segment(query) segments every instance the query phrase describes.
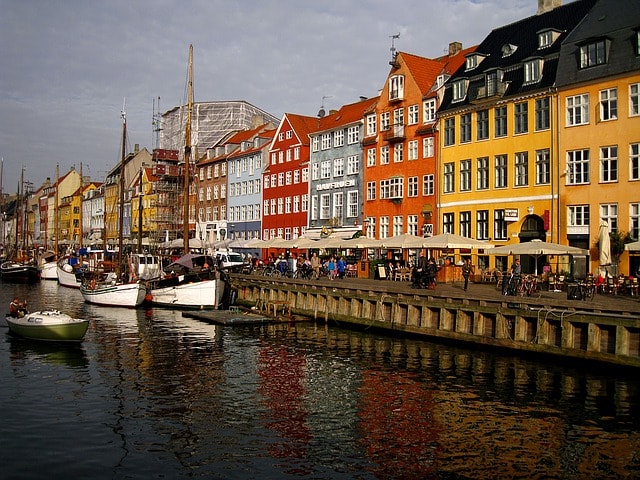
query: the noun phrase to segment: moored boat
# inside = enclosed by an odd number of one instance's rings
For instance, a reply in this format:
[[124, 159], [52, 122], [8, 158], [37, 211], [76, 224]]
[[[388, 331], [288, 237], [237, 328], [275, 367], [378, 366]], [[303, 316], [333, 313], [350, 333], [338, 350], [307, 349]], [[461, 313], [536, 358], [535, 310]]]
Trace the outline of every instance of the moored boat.
[[68, 315], [56, 310], [40, 311], [29, 313], [22, 317], [17, 317], [7, 316], [6, 320], [11, 332], [17, 335], [34, 340], [69, 342], [77, 342], [82, 340], [88, 328], [89, 322], [88, 320], [72, 318]]
[[32, 284], [38, 282], [40, 279], [40, 269], [34, 264], [11, 261], [5, 261], [0, 266], [0, 272], [3, 282]]
[[124, 283], [116, 281], [116, 276], [113, 272], [103, 276], [104, 278], [96, 280], [96, 278], [86, 279], [80, 287], [80, 291], [86, 303], [88, 303], [105, 306], [115, 306], [133, 308], [142, 304], [145, 298], [146, 292], [146, 288], [145, 284], [138, 282]]

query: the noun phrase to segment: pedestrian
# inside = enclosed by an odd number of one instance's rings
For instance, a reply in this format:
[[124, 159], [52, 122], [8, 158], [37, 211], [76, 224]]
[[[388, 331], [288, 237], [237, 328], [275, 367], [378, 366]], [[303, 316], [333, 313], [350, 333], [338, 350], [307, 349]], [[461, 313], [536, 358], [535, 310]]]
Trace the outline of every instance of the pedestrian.
[[320, 260], [316, 252], [313, 252], [311, 260], [311, 265], [313, 272], [313, 277], [314, 279], [318, 279], [320, 274]]
[[470, 259], [467, 259], [464, 263], [462, 267], [462, 273], [464, 280], [464, 291], [467, 291], [468, 286], [469, 278], [472, 272], [473, 268], [472, 264]]
[[327, 263], [328, 275], [330, 280], [334, 280], [336, 276], [336, 271], [337, 267], [336, 264], [335, 259], [332, 255]]
[[344, 259], [344, 257], [340, 257], [337, 261], [336, 265], [337, 273], [338, 278], [342, 279], [345, 277], [346, 269], [346, 262]]

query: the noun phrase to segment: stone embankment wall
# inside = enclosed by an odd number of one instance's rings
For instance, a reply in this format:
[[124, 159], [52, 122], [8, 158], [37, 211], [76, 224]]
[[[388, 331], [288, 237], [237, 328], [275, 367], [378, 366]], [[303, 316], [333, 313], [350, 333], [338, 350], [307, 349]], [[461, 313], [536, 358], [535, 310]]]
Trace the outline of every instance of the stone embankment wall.
[[384, 288], [367, 288], [346, 282], [331, 284], [311, 283], [288, 279], [277, 279], [251, 275], [236, 275], [232, 280], [238, 291], [238, 303], [270, 312], [276, 304], [293, 315], [326, 322], [338, 322], [364, 328], [373, 328], [402, 333], [543, 355], [555, 355], [640, 368], [640, 316], [634, 312], [610, 312], [585, 307], [580, 309], [537, 305], [535, 300], [507, 297], [491, 300], [467, 296], [451, 297], [426, 290], [415, 290], [407, 292], [394, 292]]

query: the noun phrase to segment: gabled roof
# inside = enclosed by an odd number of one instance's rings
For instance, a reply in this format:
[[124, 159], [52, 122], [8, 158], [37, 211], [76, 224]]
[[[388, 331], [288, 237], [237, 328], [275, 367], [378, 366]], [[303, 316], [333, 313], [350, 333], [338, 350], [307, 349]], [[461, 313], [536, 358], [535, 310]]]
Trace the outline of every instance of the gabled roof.
[[377, 96], [372, 98], [368, 98], [352, 104], [344, 105], [338, 110], [322, 118], [318, 122], [318, 127], [309, 133], [311, 134], [316, 134], [323, 131], [334, 129], [358, 122], [362, 122], [365, 112], [374, 107], [380, 97]]
[[[457, 80], [468, 79], [469, 83], [466, 98], [453, 104], [451, 88], [447, 88], [439, 111], [468, 104], [479, 85], [484, 85], [486, 72], [498, 70], [503, 72], [503, 81], [507, 87], [503, 96], [508, 96], [527, 91], [548, 87], [554, 84], [558, 57], [562, 42], [575, 27], [588, 13], [597, 0], [580, 0], [554, 8], [544, 13], [528, 17], [519, 21], [495, 29], [476, 47], [475, 52], [482, 60], [475, 69], [466, 70], [466, 65], [462, 64], [449, 80], [448, 86]], [[524, 61], [535, 58], [544, 58], [544, 64], [541, 81], [530, 85], [524, 85]], [[550, 29], [558, 33], [558, 38], [548, 47], [538, 49], [538, 33]], [[503, 49], [507, 46], [516, 47], [507, 55], [503, 54]]]
[[[309, 145], [309, 134], [318, 128], [319, 118], [306, 116], [290, 113], [286, 113], [278, 129], [279, 132], [285, 119], [289, 122], [301, 145]], [[274, 136], [274, 142], [277, 137], [278, 136]]]

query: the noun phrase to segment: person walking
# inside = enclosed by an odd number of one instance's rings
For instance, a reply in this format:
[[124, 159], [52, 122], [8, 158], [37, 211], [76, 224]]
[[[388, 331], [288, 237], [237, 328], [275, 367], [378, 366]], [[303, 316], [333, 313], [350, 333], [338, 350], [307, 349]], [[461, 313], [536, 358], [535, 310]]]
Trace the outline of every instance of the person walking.
[[467, 291], [469, 279], [473, 269], [473, 267], [471, 263], [471, 259], [467, 259], [462, 266], [462, 273], [464, 280], [464, 291]]

